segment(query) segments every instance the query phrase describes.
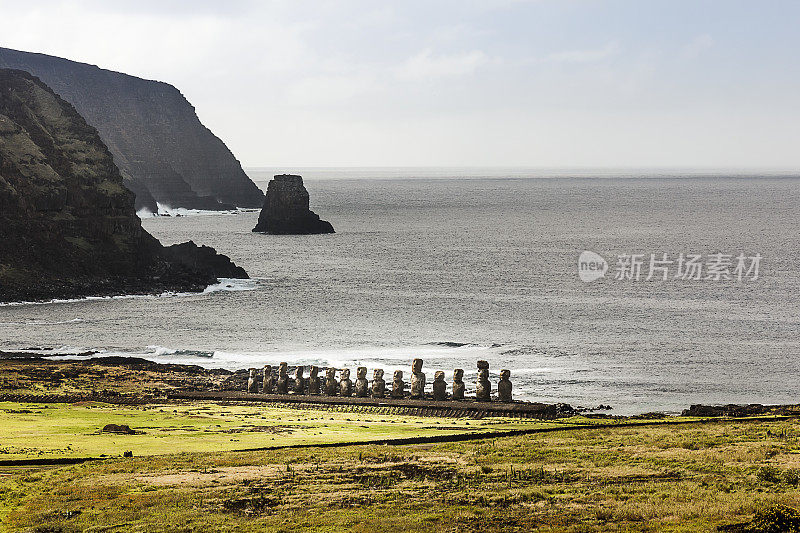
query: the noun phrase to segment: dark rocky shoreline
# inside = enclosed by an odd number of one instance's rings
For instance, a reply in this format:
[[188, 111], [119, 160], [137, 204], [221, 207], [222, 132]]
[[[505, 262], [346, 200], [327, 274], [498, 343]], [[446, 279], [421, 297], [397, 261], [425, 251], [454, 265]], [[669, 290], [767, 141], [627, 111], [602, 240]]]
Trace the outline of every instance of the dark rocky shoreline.
[[74, 108], [33, 75], [20, 70], [0, 69], [0, 302], [21, 302], [169, 292], [199, 292], [223, 277], [247, 278], [247, 273], [211, 248], [198, 246], [191, 242], [165, 248], [143, 228], [134, 208], [134, 194], [124, 187], [121, 173], [96, 130], [87, 124]]

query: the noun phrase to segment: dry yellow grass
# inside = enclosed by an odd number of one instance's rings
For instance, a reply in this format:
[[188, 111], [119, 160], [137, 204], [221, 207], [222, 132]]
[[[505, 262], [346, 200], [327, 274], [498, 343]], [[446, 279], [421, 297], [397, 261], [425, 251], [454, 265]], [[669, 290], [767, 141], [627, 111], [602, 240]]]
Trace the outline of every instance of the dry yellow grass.
[[3, 523], [10, 528], [56, 527], [66, 531], [101, 529], [133, 531], [534, 531], [714, 531], [720, 525], [748, 522], [756, 510], [777, 502], [799, 507], [800, 422], [792, 419], [761, 422], [732, 421], [689, 425], [567, 430], [552, 433], [425, 446], [357, 446], [335, 449], [299, 449], [252, 452], [194, 453], [106, 461], [44, 470], [14, 471], [0, 479], [0, 506], [7, 514]]

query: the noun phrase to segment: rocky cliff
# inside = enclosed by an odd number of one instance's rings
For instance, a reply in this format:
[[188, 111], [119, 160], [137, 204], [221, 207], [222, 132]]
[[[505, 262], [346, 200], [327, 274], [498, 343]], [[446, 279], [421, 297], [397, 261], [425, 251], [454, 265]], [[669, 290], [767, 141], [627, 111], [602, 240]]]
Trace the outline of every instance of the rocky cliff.
[[319, 216], [309, 209], [309, 195], [303, 184], [302, 177], [295, 175], [277, 175], [269, 182], [264, 204], [257, 225], [252, 231], [273, 234], [313, 234], [334, 233], [334, 229], [329, 222], [321, 220]]
[[134, 209], [134, 194], [124, 187], [121, 174], [95, 128], [88, 125], [72, 106], [63, 100], [37, 78], [24, 71], [0, 69], [0, 301], [13, 301], [130, 293], [147, 293], [168, 290], [190, 291], [201, 290], [221, 277], [226, 277], [235, 267], [224, 255], [200, 268], [195, 265], [198, 247], [192, 244], [181, 249], [166, 249], [143, 229]]
[[56, 57], [0, 48], [0, 67], [24, 70], [36, 75], [65, 100], [71, 103], [90, 125], [97, 129], [101, 138], [110, 150], [125, 180], [125, 185], [136, 194], [136, 208], [156, 211], [156, 202], [175, 207], [202, 209], [226, 209], [234, 206], [256, 208], [263, 203], [263, 194], [244, 172], [240, 164], [222, 141], [200, 123], [193, 107], [175, 87], [165, 83], [147, 80]]

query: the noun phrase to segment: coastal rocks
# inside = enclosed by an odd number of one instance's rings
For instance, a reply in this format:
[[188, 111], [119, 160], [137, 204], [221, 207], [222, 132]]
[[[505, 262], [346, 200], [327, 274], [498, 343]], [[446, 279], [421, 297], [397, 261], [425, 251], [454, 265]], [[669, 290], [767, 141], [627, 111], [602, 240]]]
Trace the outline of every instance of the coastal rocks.
[[324, 392], [326, 396], [336, 396], [339, 388], [338, 382], [336, 379], [336, 369], [330, 367], [326, 369], [326, 375], [324, 388]]
[[288, 372], [288, 366], [286, 362], [281, 362], [279, 365], [278, 374], [278, 378], [276, 384], [276, 394], [288, 394], [289, 381]]
[[90, 125], [96, 128], [102, 141], [109, 149], [124, 178], [124, 185], [136, 195], [136, 210], [143, 209], [156, 213], [159, 203], [173, 208], [206, 209], [217, 210], [238, 207], [257, 208], [263, 204], [264, 195], [244, 172], [240, 164], [225, 144], [200, 122], [193, 107], [177, 88], [162, 82], [147, 80], [56, 57], [0, 48], [0, 67], [18, 69], [29, 72], [38, 77], [80, 113]]
[[694, 404], [689, 407], [691, 408], [683, 410], [681, 416], [704, 417], [742, 417], [766, 414], [771, 413], [776, 410], [776, 406], [766, 406], [759, 404], [739, 405], [735, 404], [719, 405], [712, 405]]
[[270, 394], [274, 393], [275, 385], [275, 381], [272, 375], [272, 365], [265, 365], [263, 371], [263, 375], [262, 392], [265, 394]]
[[437, 371], [434, 376], [433, 389], [433, 397], [435, 401], [442, 401], [447, 400], [447, 384], [444, 379], [445, 375], [443, 371]]
[[310, 367], [308, 382], [308, 394], [313, 395], [319, 395], [321, 390], [321, 381], [318, 375], [319, 371], [319, 367], [315, 366]]
[[488, 378], [489, 374], [489, 365], [487, 361], [478, 361], [477, 365], [478, 369], [478, 379], [476, 385], [476, 399], [479, 401], [491, 401], [491, 383]]
[[211, 277], [222, 278], [250, 279], [247, 272], [233, 263], [229, 257], [217, 253], [215, 249], [208, 246], [198, 246], [192, 240], [184, 243], [172, 245], [164, 248], [164, 255], [170, 260]]
[[356, 377], [357, 377], [355, 385], [355, 393], [356, 397], [364, 398], [369, 396], [369, 383], [366, 378], [367, 372], [367, 367], [358, 367]]
[[257, 393], [258, 391], [257, 370], [253, 368], [249, 370], [249, 376], [247, 388], [248, 388], [248, 392], [253, 393]]
[[498, 383], [498, 397], [499, 401], [509, 403], [513, 401], [512, 396], [512, 384], [510, 380], [510, 371], [506, 369], [500, 370], [500, 380]]
[[[0, 301], [26, 301], [126, 294], [201, 291], [235, 267], [227, 258], [218, 257], [212, 248], [201, 249], [191, 261], [179, 260], [143, 229], [134, 209], [134, 195], [123, 186], [123, 178], [110, 153], [95, 129], [88, 125], [76, 111], [37, 78], [23, 71], [0, 69]], [[247, 275], [239, 268], [235, 274], [239, 277]], [[198, 248], [192, 244], [179, 250]], [[226, 271], [218, 269], [224, 263]]]
[[396, 370], [393, 375], [393, 381], [392, 386], [391, 397], [395, 399], [400, 399], [404, 398], [405, 394], [405, 383], [403, 380], [403, 372], [400, 370]]
[[453, 377], [452, 394], [452, 400], [463, 400], [465, 395], [465, 385], [463, 381], [463, 377], [464, 373], [463, 369], [455, 369]]
[[424, 399], [424, 392], [426, 384], [426, 379], [425, 375], [422, 371], [423, 363], [423, 359], [417, 358], [413, 360], [412, 367], [411, 390], [411, 399]]
[[309, 209], [309, 195], [303, 184], [302, 176], [294, 175], [276, 175], [269, 183], [262, 210], [257, 225], [252, 231], [271, 234], [316, 234], [335, 233], [332, 225], [328, 222], [321, 220], [319, 216]]
[[353, 396], [352, 395], [353, 384], [350, 378], [350, 369], [342, 369], [341, 372], [341, 377], [339, 389], [340, 396], [347, 397]]
[[371, 394], [373, 398], [383, 398], [385, 394], [385, 382], [383, 378], [385, 372], [381, 369], [375, 369], [373, 373], [373, 378]]

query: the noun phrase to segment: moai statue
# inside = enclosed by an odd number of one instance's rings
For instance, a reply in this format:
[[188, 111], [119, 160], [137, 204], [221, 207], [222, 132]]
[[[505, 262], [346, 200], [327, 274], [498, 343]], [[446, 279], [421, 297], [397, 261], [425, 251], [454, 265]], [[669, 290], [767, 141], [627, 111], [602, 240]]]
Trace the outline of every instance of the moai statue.
[[288, 374], [287, 363], [282, 361], [279, 365], [277, 382], [276, 385], [276, 394], [287, 394], [288, 392], [289, 379]]
[[424, 399], [424, 393], [426, 382], [425, 374], [422, 372], [423, 360], [419, 358], [413, 359], [412, 367], [411, 390], [411, 399]]
[[393, 379], [391, 397], [395, 399], [403, 399], [405, 394], [405, 384], [403, 380], [403, 372], [400, 370], [396, 370], [393, 375]]
[[446, 374], [442, 371], [437, 371], [434, 378], [433, 385], [433, 392], [434, 400], [438, 401], [442, 401], [447, 400], [447, 385], [444, 379]]
[[305, 378], [303, 376], [304, 370], [304, 366], [296, 366], [293, 388], [295, 394], [305, 394], [306, 388]]
[[510, 371], [506, 369], [500, 370], [500, 380], [498, 383], [498, 389], [497, 387], [499, 401], [508, 403], [512, 402], [512, 384], [510, 380]]
[[373, 377], [372, 388], [371, 393], [373, 398], [383, 398], [385, 393], [385, 382], [383, 378], [384, 372], [382, 369], [375, 369], [373, 373]]
[[265, 394], [270, 394], [274, 393], [275, 385], [275, 381], [272, 376], [272, 369], [271, 365], [265, 365], [263, 371], [263, 377], [262, 392]]
[[313, 395], [319, 395], [321, 387], [320, 379], [318, 376], [319, 368], [316, 366], [310, 366], [310, 374], [308, 380], [308, 394]]
[[341, 377], [339, 391], [341, 396], [345, 397], [349, 397], [352, 395], [353, 385], [352, 381], [350, 379], [350, 369], [341, 369]]
[[453, 374], [452, 397], [453, 400], [463, 400], [465, 393], [465, 385], [463, 381], [463, 377], [464, 373], [463, 369], [455, 369]]
[[247, 388], [248, 393], [258, 393], [257, 371], [254, 367], [249, 370], [249, 377], [248, 381]]
[[478, 379], [476, 385], [476, 399], [479, 401], [491, 401], [491, 384], [488, 378], [489, 374], [489, 365], [487, 361], [478, 361], [477, 365], [478, 367]]
[[361, 398], [369, 396], [369, 383], [366, 377], [367, 375], [367, 367], [358, 367], [356, 377], [357, 377], [355, 385], [355, 395]]
[[336, 396], [338, 391], [339, 386], [338, 382], [335, 377], [336, 373], [336, 368], [327, 367], [326, 370], [326, 376], [324, 388], [324, 392], [326, 396]]

